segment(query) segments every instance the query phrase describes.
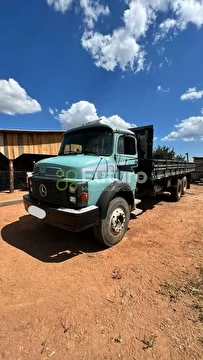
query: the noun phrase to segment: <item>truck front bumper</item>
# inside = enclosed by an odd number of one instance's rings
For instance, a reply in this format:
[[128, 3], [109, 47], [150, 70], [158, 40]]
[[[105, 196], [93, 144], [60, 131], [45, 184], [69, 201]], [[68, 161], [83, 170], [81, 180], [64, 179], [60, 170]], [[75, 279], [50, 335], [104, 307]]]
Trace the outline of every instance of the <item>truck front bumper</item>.
[[96, 206], [90, 206], [77, 210], [66, 208], [60, 207], [62, 208], [54, 207], [50, 206], [28, 195], [24, 195], [23, 199], [25, 210], [32, 215], [44, 221], [45, 222], [50, 224], [72, 232], [77, 232], [81, 231], [98, 224], [99, 222], [99, 208]]

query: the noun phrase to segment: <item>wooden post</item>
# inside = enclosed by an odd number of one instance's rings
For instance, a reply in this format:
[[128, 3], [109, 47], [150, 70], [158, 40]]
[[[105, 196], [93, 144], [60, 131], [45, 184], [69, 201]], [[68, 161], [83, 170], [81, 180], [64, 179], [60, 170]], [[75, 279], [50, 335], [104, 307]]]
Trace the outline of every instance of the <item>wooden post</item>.
[[10, 187], [9, 185], [10, 193], [12, 193], [14, 192], [14, 171], [13, 164], [13, 160], [9, 160], [9, 179]]

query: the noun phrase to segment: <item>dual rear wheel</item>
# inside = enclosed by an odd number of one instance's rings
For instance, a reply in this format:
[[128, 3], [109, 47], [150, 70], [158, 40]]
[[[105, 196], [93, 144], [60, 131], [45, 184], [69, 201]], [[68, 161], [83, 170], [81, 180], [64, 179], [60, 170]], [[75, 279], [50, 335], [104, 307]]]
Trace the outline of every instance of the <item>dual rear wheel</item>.
[[187, 178], [185, 175], [182, 179], [178, 179], [176, 184], [171, 186], [171, 196], [173, 200], [174, 201], [178, 201], [180, 200], [182, 195], [185, 195], [187, 188]]

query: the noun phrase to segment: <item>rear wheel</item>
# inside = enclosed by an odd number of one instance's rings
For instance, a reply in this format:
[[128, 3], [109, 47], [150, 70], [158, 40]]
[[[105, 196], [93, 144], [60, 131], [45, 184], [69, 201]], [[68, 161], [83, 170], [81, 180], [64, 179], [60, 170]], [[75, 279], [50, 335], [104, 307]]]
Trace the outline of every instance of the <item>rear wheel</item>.
[[182, 195], [185, 195], [187, 188], [187, 178], [185, 175], [182, 179]]
[[100, 225], [93, 227], [94, 234], [98, 241], [103, 244], [110, 247], [119, 243], [127, 231], [130, 218], [130, 213], [129, 206], [125, 199], [121, 198], [122, 197], [117, 197], [110, 202], [106, 217], [105, 219], [101, 220]]
[[171, 197], [173, 201], [179, 201], [181, 199], [182, 189], [182, 182], [179, 178], [177, 181], [177, 184], [176, 185], [172, 185], [171, 190]]

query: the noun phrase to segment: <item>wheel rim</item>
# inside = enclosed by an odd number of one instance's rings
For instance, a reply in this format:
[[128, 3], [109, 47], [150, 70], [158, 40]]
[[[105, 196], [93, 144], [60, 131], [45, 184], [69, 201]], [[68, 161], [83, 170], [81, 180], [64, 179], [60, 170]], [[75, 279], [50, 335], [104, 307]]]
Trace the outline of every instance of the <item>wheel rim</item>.
[[187, 189], [187, 179], [184, 179], [183, 184], [183, 191], [185, 192]]
[[124, 227], [126, 220], [126, 216], [124, 211], [123, 208], [119, 208], [121, 207], [117, 208], [113, 211], [113, 212], [110, 219], [110, 229], [114, 236], [119, 235]]
[[178, 197], [181, 197], [182, 188], [182, 184], [180, 182], [178, 185]]

